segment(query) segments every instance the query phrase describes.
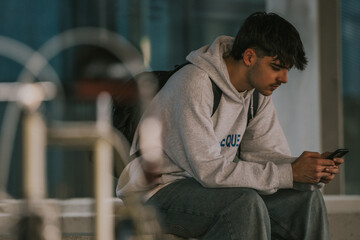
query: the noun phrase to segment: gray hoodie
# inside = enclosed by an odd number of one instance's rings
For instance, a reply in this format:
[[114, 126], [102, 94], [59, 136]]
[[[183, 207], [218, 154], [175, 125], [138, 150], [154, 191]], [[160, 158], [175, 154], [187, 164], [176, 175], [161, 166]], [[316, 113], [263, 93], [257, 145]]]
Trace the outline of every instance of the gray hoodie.
[[[247, 126], [247, 114], [253, 90], [239, 93], [231, 83], [223, 56], [230, 51], [233, 41], [233, 37], [220, 36], [211, 45], [203, 47], [190, 53], [187, 58], [192, 64], [187, 65], [174, 74], [152, 101], [144, 116], [158, 118], [162, 129], [161, 138], [161, 146], [163, 154], [158, 160], [158, 170], [162, 175], [151, 184], [147, 184], [143, 175], [139, 158], [132, 161], [124, 170], [119, 179], [117, 190], [117, 196], [123, 197], [132, 192], [154, 193], [167, 184], [182, 178], [193, 177], [205, 187], [211, 188], [230, 187], [245, 187], [257, 190], [263, 194], [271, 194], [282, 188], [293, 188], [293, 180], [291, 164], [296, 158], [292, 157], [284, 134], [278, 121], [271, 96], [264, 96], [260, 94], [257, 114]], [[222, 94], [219, 105], [215, 113], [211, 117], [214, 99], [210, 77], [221, 90]], [[131, 150], [131, 154], [139, 149], [139, 135], [137, 131]], [[240, 160], [236, 156], [237, 150], [241, 142], [241, 149]]]

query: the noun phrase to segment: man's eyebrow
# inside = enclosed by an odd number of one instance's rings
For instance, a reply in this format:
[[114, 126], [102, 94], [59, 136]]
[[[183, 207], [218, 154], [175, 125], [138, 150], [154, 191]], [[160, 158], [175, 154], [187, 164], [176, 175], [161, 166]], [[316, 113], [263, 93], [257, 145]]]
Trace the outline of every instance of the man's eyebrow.
[[279, 64], [272, 62], [270, 64], [280, 68], [288, 69], [290, 68], [284, 65], [280, 64]]

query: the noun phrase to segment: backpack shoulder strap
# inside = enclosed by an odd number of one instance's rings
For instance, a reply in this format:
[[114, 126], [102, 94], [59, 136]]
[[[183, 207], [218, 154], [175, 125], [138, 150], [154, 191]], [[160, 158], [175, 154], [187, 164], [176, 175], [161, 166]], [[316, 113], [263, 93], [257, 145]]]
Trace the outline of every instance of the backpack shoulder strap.
[[222, 95], [222, 91], [221, 90], [214, 82], [210, 77], [210, 79], [212, 84], [212, 88], [214, 97], [214, 102], [211, 116], [213, 116], [213, 115], [217, 109]]
[[249, 106], [248, 111], [247, 126], [252, 119], [255, 117], [258, 109], [259, 96], [259, 92], [255, 89], [253, 92], [252, 98], [251, 99], [252, 103], [250, 102]]
[[158, 88], [159, 90], [164, 86], [171, 76], [183, 67], [191, 63], [187, 61], [186, 62], [180, 65], [176, 65], [174, 68], [174, 69], [167, 71], [158, 70], [156, 71], [152, 71], [152, 75], [153, 73], [156, 77], [158, 81]]
[[[211, 116], [213, 116], [217, 109], [222, 95], [222, 91], [221, 90], [209, 76], [210, 81], [211, 81], [214, 98], [214, 102]], [[186, 61], [186, 62], [180, 65], [175, 66], [175, 69], [171, 72], [170, 76], [180, 69], [186, 65], [191, 64], [189, 61]]]
[[259, 92], [255, 89], [253, 93], [253, 117], [255, 117], [258, 109], [259, 97]]
[[[248, 111], [247, 125], [249, 124], [250, 120], [254, 118], [255, 117], [258, 110], [259, 96], [259, 92], [255, 89], [253, 93], [252, 98], [251, 98], [249, 106]], [[240, 158], [241, 148], [241, 143], [240, 143], [238, 148], [236, 156], [237, 156], [237, 159], [234, 160], [234, 162], [238, 162]], [[251, 110], [251, 105], [253, 109]]]

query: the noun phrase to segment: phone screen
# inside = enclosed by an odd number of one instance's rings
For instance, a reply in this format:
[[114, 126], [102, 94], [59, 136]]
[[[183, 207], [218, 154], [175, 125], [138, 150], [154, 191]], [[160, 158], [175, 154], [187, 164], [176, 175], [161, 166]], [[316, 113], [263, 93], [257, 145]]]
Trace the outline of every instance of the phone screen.
[[332, 153], [327, 157], [326, 157], [327, 159], [340, 158], [342, 157], [350, 151], [347, 149], [338, 149]]

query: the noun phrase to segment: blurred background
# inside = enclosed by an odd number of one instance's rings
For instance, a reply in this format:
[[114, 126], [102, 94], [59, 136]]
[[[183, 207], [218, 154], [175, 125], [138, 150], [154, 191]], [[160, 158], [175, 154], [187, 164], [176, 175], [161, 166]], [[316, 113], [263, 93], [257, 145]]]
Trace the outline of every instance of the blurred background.
[[[235, 36], [241, 24], [248, 15], [256, 11], [270, 11], [278, 13], [292, 23], [300, 32], [309, 61], [308, 68], [302, 72], [291, 70], [289, 74], [289, 83], [275, 93], [274, 98], [280, 120], [294, 156], [298, 155], [305, 150], [322, 152], [331, 151], [341, 147], [346, 147], [350, 149], [340, 176], [324, 193], [337, 194], [360, 194], [360, 78], [360, 1], [354, 0], [323, 1], [303, 0], [126, 0], [35, 0], [29, 1], [0, 1], [0, 46], [8, 40], [23, 44], [33, 50], [40, 50], [56, 36], [70, 30], [87, 27], [105, 29], [126, 39], [143, 57], [145, 68], [149, 70], [168, 70], [184, 62], [187, 53], [211, 42], [219, 35], [228, 35]], [[54, 47], [49, 63], [56, 72], [62, 87], [60, 105], [53, 102], [46, 103], [42, 108], [47, 120], [88, 121], [95, 119], [95, 98], [103, 89], [114, 95], [121, 95], [131, 98], [133, 90], [123, 85], [131, 77], [131, 73], [124, 70], [122, 63], [132, 60], [125, 57], [121, 59], [112, 51], [111, 43], [106, 47], [85, 41], [67, 46], [65, 42]], [[73, 148], [47, 147], [47, 189], [49, 198], [76, 198], [93, 196], [93, 168], [90, 150]], [[12, 142], [10, 167], [6, 189], [13, 198], [22, 198], [22, 157], [21, 120], [17, 124], [15, 137]], [[5, 82], [17, 82], [24, 66], [15, 60], [0, 47], [0, 81]], [[1, 129], [7, 129], [3, 124], [8, 102], [0, 102], [0, 119]], [[21, 49], [14, 47], [13, 54]]]

